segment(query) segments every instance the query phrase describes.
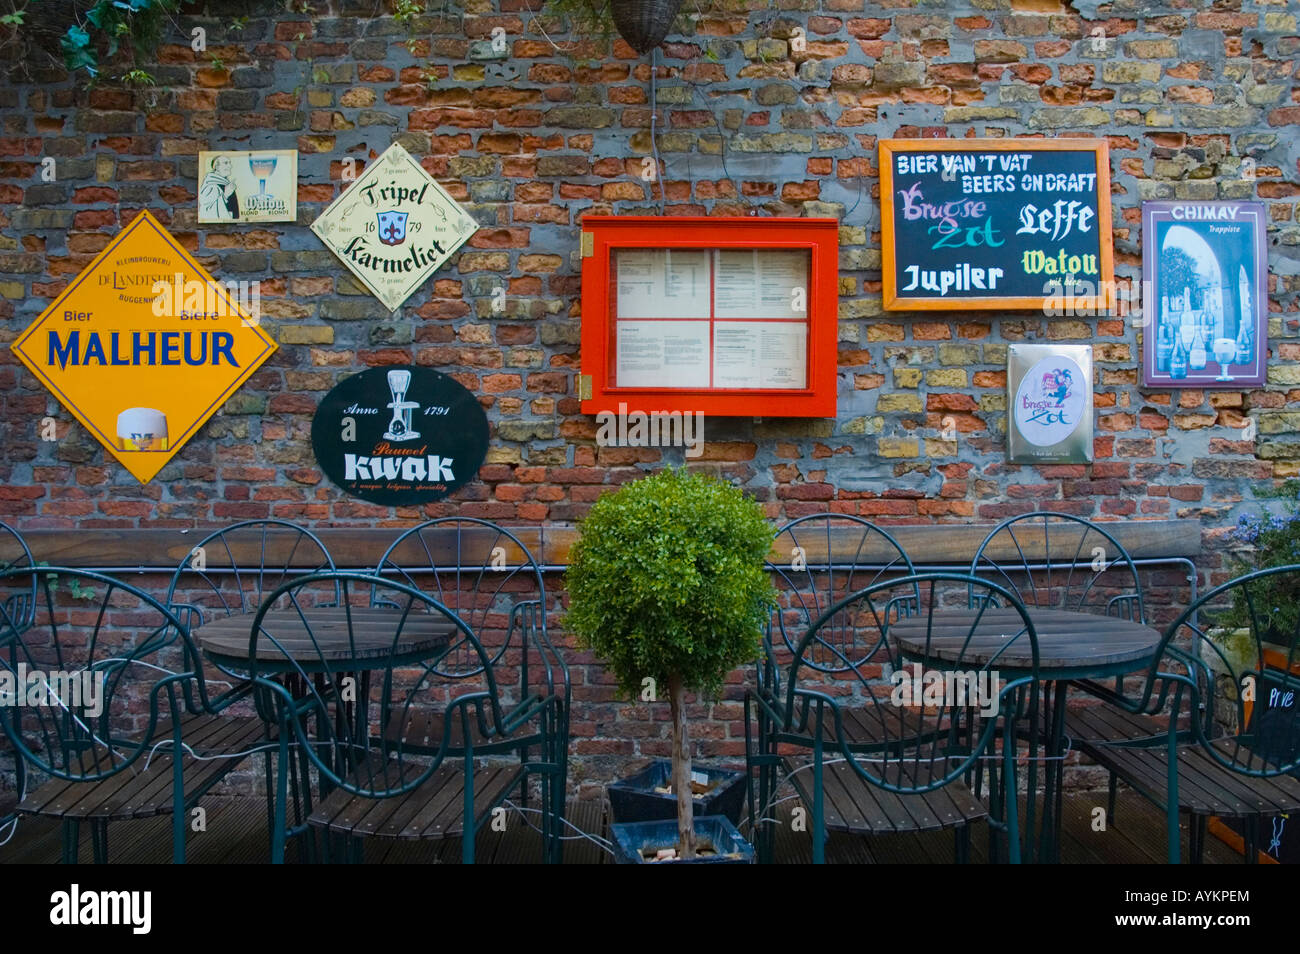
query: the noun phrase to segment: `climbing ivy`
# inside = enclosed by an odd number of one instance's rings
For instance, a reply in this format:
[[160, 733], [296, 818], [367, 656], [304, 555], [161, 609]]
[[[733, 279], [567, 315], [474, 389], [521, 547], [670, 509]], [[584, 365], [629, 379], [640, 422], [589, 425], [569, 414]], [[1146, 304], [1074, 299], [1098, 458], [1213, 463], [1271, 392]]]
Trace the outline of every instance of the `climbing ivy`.
[[80, 18], [82, 22], [69, 26], [60, 43], [66, 67], [71, 71], [85, 69], [92, 77], [98, 76], [100, 68], [98, 43], [105, 38], [107, 42], [106, 55], [111, 59], [117, 52], [125, 39], [137, 55], [147, 55], [153, 52], [160, 38], [164, 19], [178, 10], [180, 0], [100, 0]]

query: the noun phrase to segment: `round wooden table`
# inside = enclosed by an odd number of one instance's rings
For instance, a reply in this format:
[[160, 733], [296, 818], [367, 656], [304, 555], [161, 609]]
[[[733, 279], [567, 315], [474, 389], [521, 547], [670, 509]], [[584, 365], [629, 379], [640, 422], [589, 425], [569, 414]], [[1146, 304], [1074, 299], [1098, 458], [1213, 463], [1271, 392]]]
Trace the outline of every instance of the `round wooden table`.
[[238, 614], [206, 622], [194, 632], [202, 651], [221, 667], [247, 671], [255, 657], [257, 670], [273, 673], [298, 672], [306, 673], [351, 672], [367, 669], [367, 661], [385, 668], [434, 657], [446, 648], [456, 628], [449, 620], [435, 615], [411, 613], [382, 607], [327, 607], [302, 610], [275, 610], [264, 615], [255, 645], [251, 637], [256, 613]]
[[[1082, 678], [1099, 678], [1131, 672], [1150, 663], [1162, 636], [1156, 629], [1134, 621], [1079, 612], [1026, 607], [1037, 637], [1039, 678], [1054, 681]], [[890, 632], [903, 654], [963, 664], [971, 669], [986, 666], [1018, 675], [1028, 675], [1032, 668], [1029, 641], [1025, 637], [1012, 641], [1024, 626], [1020, 614], [1012, 609], [990, 608], [983, 611], [966, 609], [940, 610], [929, 616], [905, 617], [892, 624]], [[978, 625], [972, 634], [972, 624], [978, 616]]]
[[[1045, 683], [1042, 695], [1047, 731], [1040, 861], [1059, 861], [1059, 821], [1062, 810], [1065, 705], [1070, 681], [1078, 679], [1095, 679], [1119, 676], [1150, 666], [1163, 637], [1157, 630], [1132, 620], [1071, 611], [1030, 607], [1025, 607], [1036, 636], [1038, 651], [1038, 678]], [[948, 663], [955, 667], [995, 670], [1011, 679], [1030, 674], [1033, 668], [1030, 646], [1020, 614], [1014, 609], [990, 608], [982, 611], [974, 609], [941, 609], [930, 614], [899, 619], [890, 626], [890, 634], [903, 656], [923, 660], [932, 666]], [[1032, 843], [1024, 855], [1032, 860]]]
[[[193, 632], [204, 654], [226, 673], [245, 676], [253, 669], [264, 675], [278, 676], [296, 698], [309, 695], [311, 679], [315, 681], [318, 700], [324, 696], [332, 677], [353, 677], [358, 703], [340, 703], [336, 716], [339, 724], [331, 738], [344, 737], [343, 725], [351, 724], [348, 734], [355, 740], [368, 737], [370, 670], [410, 665], [435, 659], [446, 651], [457, 628], [449, 619], [438, 615], [413, 613], [394, 608], [357, 606], [272, 610], [262, 618], [255, 642], [252, 637], [256, 613], [237, 614], [207, 621]], [[304, 784], [302, 792], [296, 795], [295, 818], [306, 819], [313, 807]], [[335, 771], [342, 776], [350, 770], [348, 747], [334, 747]], [[296, 755], [301, 779], [310, 778], [309, 758], [300, 749]], [[311, 858], [318, 850], [313, 833], [306, 846]], [[318, 800], [322, 802], [331, 790], [322, 779]], [[258, 709], [265, 717], [274, 707], [258, 705]]]

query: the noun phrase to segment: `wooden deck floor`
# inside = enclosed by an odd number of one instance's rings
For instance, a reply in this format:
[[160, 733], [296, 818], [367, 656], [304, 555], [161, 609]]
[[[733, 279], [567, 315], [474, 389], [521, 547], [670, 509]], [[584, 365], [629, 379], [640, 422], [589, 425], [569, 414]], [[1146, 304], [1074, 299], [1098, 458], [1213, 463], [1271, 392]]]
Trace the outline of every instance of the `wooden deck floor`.
[[[1115, 820], [1105, 832], [1092, 831], [1092, 809], [1105, 803], [1105, 794], [1079, 793], [1066, 796], [1062, 863], [1124, 864], [1165, 862], [1164, 816], [1132, 792], [1122, 792]], [[190, 863], [264, 863], [269, 859], [264, 800], [257, 798], [205, 798], [207, 831], [192, 834], [188, 843]], [[828, 844], [828, 860], [834, 863], [950, 863], [953, 859], [953, 836], [949, 833], [871, 838], [832, 836]], [[111, 863], [165, 863], [171, 860], [169, 816], [137, 822], [121, 822], [109, 827]], [[479, 863], [535, 863], [541, 860], [540, 836], [527, 825], [523, 815], [511, 813], [505, 833], [481, 832], [478, 847]], [[60, 858], [60, 825], [49, 820], [28, 818], [21, 821], [17, 833], [0, 851], [0, 863], [54, 863]], [[460, 863], [460, 842], [397, 842], [368, 839], [366, 849], [366, 863]], [[783, 822], [777, 830], [777, 860], [786, 864], [811, 862], [810, 835], [794, 831], [788, 822], [797, 800], [790, 800], [776, 809]], [[603, 802], [576, 801], [569, 804], [568, 820], [584, 832], [607, 836], [607, 824]], [[605, 863], [609, 858], [599, 846], [571, 831], [575, 839], [566, 843], [565, 863]], [[1207, 840], [1206, 863], [1241, 863], [1241, 857], [1211, 835]], [[978, 824], [972, 834], [972, 862], [986, 860], [986, 828]], [[84, 832], [80, 859], [87, 863], [91, 856], [88, 832]]]

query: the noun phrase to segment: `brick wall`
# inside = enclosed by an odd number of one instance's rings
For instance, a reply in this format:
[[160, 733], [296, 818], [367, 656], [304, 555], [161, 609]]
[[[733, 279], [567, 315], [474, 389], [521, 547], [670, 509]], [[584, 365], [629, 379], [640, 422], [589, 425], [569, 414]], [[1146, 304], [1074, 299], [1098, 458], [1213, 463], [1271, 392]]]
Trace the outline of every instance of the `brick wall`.
[[[890, 522], [985, 521], [1045, 507], [1101, 518], [1197, 519], [1211, 541], [1258, 482], [1300, 473], [1300, 225], [1295, 214], [1300, 187], [1300, 1], [1076, 4], [1031, 0], [879, 5], [858, 0], [799, 0], [740, 14], [706, 14], [660, 50], [655, 92], [661, 189], [639, 175], [651, 150], [651, 62], [619, 43], [608, 57], [579, 44], [577, 60], [554, 48], [571, 38], [517, 0], [476, 0], [405, 27], [354, 0], [339, 0], [310, 17], [281, 11], [232, 30], [228, 18], [183, 17], [149, 69], [158, 85], [136, 91], [108, 81], [93, 88], [32, 56], [10, 63], [0, 94], [0, 340], [8, 345], [139, 209], [148, 208], [220, 279], [261, 280], [265, 321], [281, 348], [149, 485], [139, 486], [3, 348], [0, 356], [0, 518], [24, 528], [202, 526], [269, 515], [320, 525], [399, 525], [451, 513], [522, 523], [572, 524], [606, 488], [681, 457], [681, 450], [596, 447], [594, 419], [580, 414], [573, 383], [579, 361], [578, 226], [585, 213], [832, 215], [841, 218], [838, 417], [834, 420], [708, 419], [702, 466], [741, 483], [777, 519], [830, 509]], [[1268, 386], [1247, 391], [1146, 391], [1138, 386], [1139, 333], [1121, 318], [1053, 319], [1030, 313], [884, 314], [881, 309], [877, 137], [1061, 135], [1107, 136], [1111, 146], [1117, 275], [1140, 276], [1139, 205], [1142, 198], [1259, 198], [1270, 208], [1270, 365]], [[341, 496], [315, 465], [307, 436], [316, 402], [344, 373], [403, 361], [446, 370], [482, 396], [492, 425], [492, 446], [478, 480], [441, 505], [391, 510]], [[483, 225], [461, 253], [390, 317], [306, 228], [340, 189], [346, 159], [363, 164], [399, 140]], [[1095, 465], [1028, 467], [1004, 462], [1006, 345], [1029, 340], [1093, 343], [1097, 369]], [[196, 225], [196, 155], [201, 149], [296, 148], [300, 151], [299, 223], [240, 227]], [[666, 753], [666, 709], [610, 704], [610, 680], [598, 667], [582, 669], [574, 747], [601, 779], [631, 756]], [[738, 755], [735, 691], [696, 732], [707, 754]], [[58, 440], [41, 441], [37, 425], [46, 414], [58, 419]], [[192, 52], [188, 31], [207, 29], [208, 53]], [[40, 160], [53, 155], [59, 178], [42, 182]], [[506, 313], [493, 313], [492, 293], [505, 285]], [[802, 52], [788, 42], [796, 25], [808, 37]], [[941, 421], [951, 415], [958, 438], [943, 440]], [[1256, 159], [1257, 179], [1242, 177], [1245, 155]], [[491, 44], [493, 28], [505, 28], [504, 53]], [[1245, 418], [1257, 419], [1257, 435], [1243, 439]]]

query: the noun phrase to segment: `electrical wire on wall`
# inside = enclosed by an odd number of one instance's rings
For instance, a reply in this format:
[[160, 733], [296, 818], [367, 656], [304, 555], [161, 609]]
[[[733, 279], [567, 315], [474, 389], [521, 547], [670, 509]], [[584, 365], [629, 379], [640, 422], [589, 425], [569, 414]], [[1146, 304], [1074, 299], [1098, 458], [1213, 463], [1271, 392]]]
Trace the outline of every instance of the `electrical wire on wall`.
[[657, 93], [658, 45], [652, 49], [652, 71], [650, 79], [651, 89], [651, 139], [652, 153], [655, 165], [655, 179], [658, 183], [660, 195], [659, 200], [661, 215], [665, 215], [665, 193], [663, 175], [657, 150], [656, 124], [657, 120]]

